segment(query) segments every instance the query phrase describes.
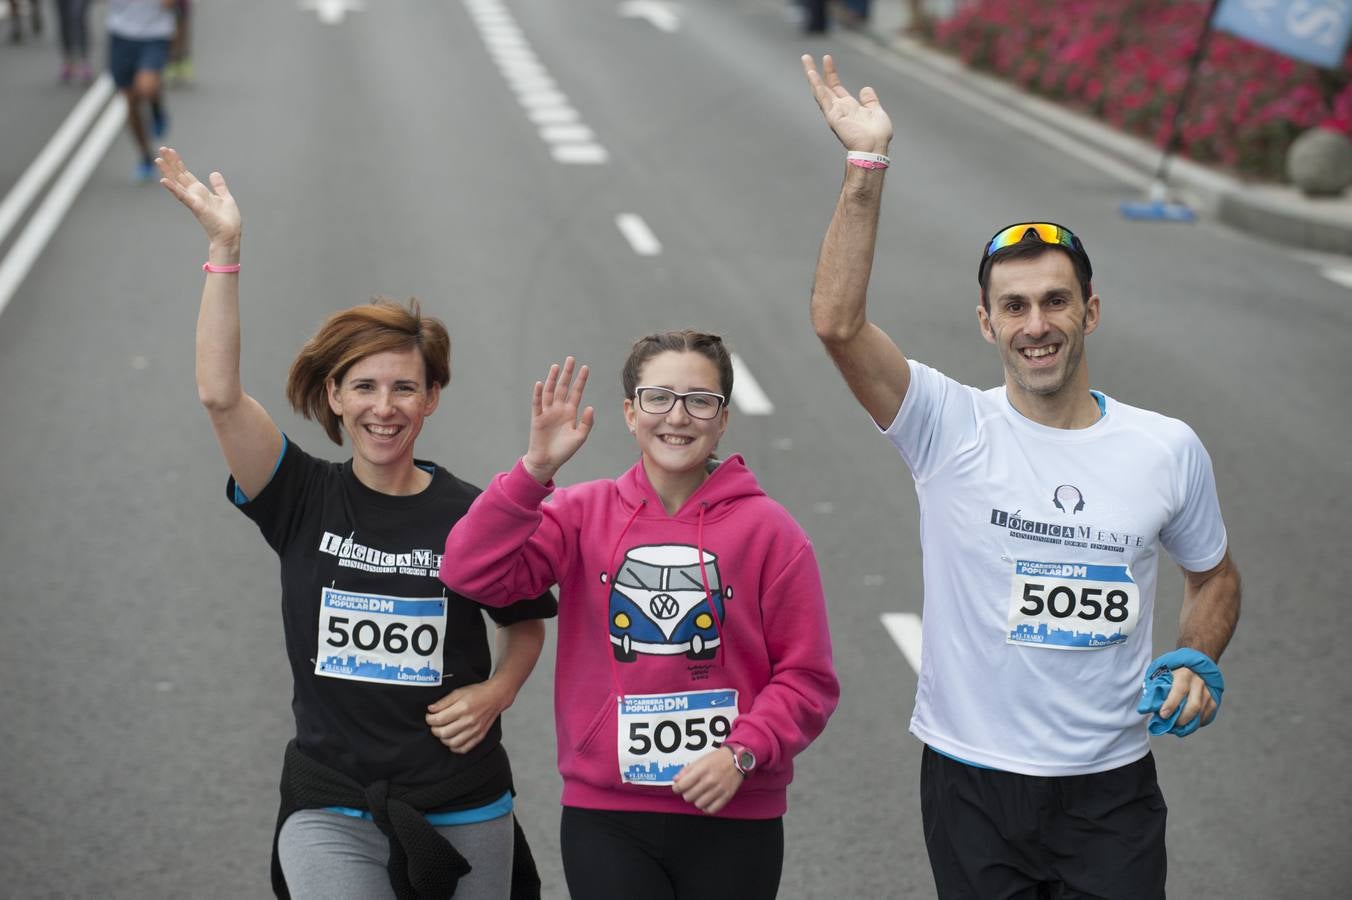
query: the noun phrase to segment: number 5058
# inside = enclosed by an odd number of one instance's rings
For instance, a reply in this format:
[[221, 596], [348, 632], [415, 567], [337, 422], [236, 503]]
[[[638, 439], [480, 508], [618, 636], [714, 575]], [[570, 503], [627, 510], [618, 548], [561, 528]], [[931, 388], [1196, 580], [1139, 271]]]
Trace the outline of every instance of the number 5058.
[[1074, 614], [1085, 621], [1101, 618], [1114, 623], [1124, 622], [1128, 617], [1129, 594], [1121, 589], [1111, 589], [1106, 592], [1101, 588], [1084, 586], [1078, 592], [1064, 585], [1053, 586], [1043, 597], [1047, 585], [1025, 582], [1023, 593], [1024, 604], [1019, 611], [1026, 616], [1036, 616], [1041, 614], [1044, 608], [1054, 618], [1067, 618]]

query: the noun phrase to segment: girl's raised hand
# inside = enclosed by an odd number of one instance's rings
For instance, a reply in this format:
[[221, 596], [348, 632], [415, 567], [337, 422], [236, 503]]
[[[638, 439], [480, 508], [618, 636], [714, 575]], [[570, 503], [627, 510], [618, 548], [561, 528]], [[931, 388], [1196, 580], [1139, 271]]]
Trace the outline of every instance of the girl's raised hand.
[[594, 421], [594, 409], [589, 406], [579, 412], [589, 369], [584, 365], [575, 371], [575, 359], [569, 355], [562, 366], [552, 365], [544, 382], [536, 382], [534, 388], [529, 448], [522, 461], [528, 473], [540, 483], [545, 484], [552, 480], [555, 474], [576, 452], [586, 440]]
[[156, 162], [161, 175], [160, 183], [191, 211], [203, 228], [210, 242], [222, 245], [238, 245], [242, 224], [241, 213], [222, 175], [218, 171], [209, 174], [210, 188], [197, 179], [186, 167], [178, 153], [173, 148], [161, 147]]

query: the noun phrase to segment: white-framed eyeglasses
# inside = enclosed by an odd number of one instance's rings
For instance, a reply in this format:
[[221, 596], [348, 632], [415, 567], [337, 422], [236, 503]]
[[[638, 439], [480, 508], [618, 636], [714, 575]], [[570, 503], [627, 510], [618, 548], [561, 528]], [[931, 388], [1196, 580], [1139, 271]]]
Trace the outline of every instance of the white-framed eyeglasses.
[[687, 413], [693, 418], [706, 420], [715, 418], [726, 403], [726, 397], [721, 394], [706, 391], [676, 392], [666, 388], [651, 386], [637, 386], [635, 390], [635, 397], [639, 408], [644, 412], [655, 415], [662, 415], [671, 411], [678, 399], [682, 402]]

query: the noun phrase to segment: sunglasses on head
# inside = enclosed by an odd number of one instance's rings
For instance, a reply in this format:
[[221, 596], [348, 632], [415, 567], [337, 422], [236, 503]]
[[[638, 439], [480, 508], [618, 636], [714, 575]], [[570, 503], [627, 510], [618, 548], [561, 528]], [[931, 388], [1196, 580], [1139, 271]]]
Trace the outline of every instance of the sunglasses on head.
[[978, 272], [979, 280], [984, 271], [988, 259], [998, 251], [1025, 241], [1033, 241], [1062, 246], [1075, 255], [1084, 263], [1086, 278], [1092, 277], [1092, 267], [1082, 243], [1069, 229], [1054, 223], [1019, 223], [1004, 228], [997, 232], [985, 246]]

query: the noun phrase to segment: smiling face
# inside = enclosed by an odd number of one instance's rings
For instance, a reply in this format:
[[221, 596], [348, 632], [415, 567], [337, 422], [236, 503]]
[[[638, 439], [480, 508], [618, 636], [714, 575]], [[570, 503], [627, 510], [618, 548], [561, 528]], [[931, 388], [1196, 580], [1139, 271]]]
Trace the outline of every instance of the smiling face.
[[1099, 318], [1099, 297], [1094, 295], [1084, 302], [1073, 265], [1067, 253], [1052, 251], [1037, 256], [1004, 260], [992, 266], [989, 278], [989, 311], [979, 306], [978, 314], [984, 338], [999, 347], [1008, 393], [1028, 397], [1057, 398], [1069, 389], [1076, 395], [1088, 392], [1088, 377], [1083, 358], [1085, 336], [1096, 328]]
[[340, 383], [327, 382], [330, 407], [339, 418], [353, 446], [354, 471], [364, 483], [376, 489], [413, 473], [413, 447], [425, 418], [434, 411], [439, 400], [440, 385], [427, 386], [424, 358], [416, 348], [382, 352], [360, 359], [348, 369]]
[[[676, 402], [666, 414], [651, 414], [641, 410], [632, 397], [624, 401], [625, 418], [639, 445], [650, 480], [661, 491], [658, 481], [664, 478], [704, 480], [706, 459], [713, 454], [726, 428], [729, 414], [725, 405], [713, 419], [700, 419], [690, 416], [682, 402]], [[666, 388], [679, 393], [701, 391], [724, 394], [717, 367], [708, 357], [693, 351], [667, 351], [652, 357], [640, 369], [638, 382], [642, 385]]]

